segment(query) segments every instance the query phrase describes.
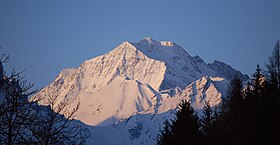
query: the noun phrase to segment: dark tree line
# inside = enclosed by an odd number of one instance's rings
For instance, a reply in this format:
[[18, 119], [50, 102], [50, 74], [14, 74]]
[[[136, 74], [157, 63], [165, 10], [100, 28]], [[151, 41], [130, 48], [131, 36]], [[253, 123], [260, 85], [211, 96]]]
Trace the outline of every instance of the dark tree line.
[[175, 118], [171, 123], [165, 123], [165, 126], [158, 136], [158, 145], [193, 145], [191, 144], [199, 145], [201, 144], [206, 145], [280, 145], [280, 140], [279, 136], [280, 128], [280, 44], [278, 40], [266, 65], [266, 70], [262, 71], [259, 65], [257, 65], [256, 69], [252, 76], [251, 80], [248, 81], [248, 84], [243, 84], [240, 78], [236, 77], [229, 82], [228, 93], [226, 99], [224, 100], [221, 108], [217, 110], [210, 107], [209, 103], [207, 103], [203, 110], [204, 116], [199, 120], [188, 102], [184, 101], [180, 106]]
[[8, 57], [6, 55], [2, 55], [0, 62], [0, 144], [11, 145], [19, 144], [22, 145], [43, 145], [84, 144], [85, 140], [88, 136], [88, 132], [81, 123], [73, 120], [74, 115], [79, 108], [79, 104], [74, 108], [70, 111], [65, 108], [69, 100], [65, 100], [57, 104], [57, 96], [50, 94], [48, 97], [48, 106], [44, 106], [38, 105], [39, 98], [33, 98], [31, 102], [30, 96], [35, 94], [38, 91], [32, 89], [33, 85], [29, 84], [22, 78], [20, 76], [21, 73], [17, 73], [14, 71], [8, 76], [3, 69], [2, 63], [6, 63], [8, 61]]

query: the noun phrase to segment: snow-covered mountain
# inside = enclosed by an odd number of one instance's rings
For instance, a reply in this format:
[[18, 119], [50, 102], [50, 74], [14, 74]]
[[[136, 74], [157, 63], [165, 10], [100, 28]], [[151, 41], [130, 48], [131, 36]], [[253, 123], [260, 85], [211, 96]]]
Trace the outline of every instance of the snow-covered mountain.
[[92, 137], [89, 141], [89, 144], [106, 144], [111, 145], [114, 141], [114, 144], [126, 145], [135, 144], [154, 144], [158, 132], [165, 120], [173, 118], [174, 112], [181, 101], [185, 99], [190, 99], [195, 110], [200, 111], [208, 100], [212, 106], [219, 105], [226, 91], [227, 85], [227, 81], [231, 79], [236, 75], [241, 76], [245, 81], [249, 77], [221, 62], [215, 61], [209, 64], [205, 63], [199, 56], [191, 56], [181, 47], [173, 42], [165, 41], [157, 41], [148, 37], [138, 42], [124, 42], [108, 53], [86, 61], [78, 68], [66, 69], [62, 70], [54, 82], [42, 89], [36, 96], [42, 98], [41, 104], [46, 104], [47, 95], [58, 95], [58, 102], [68, 98], [69, 102], [68, 107], [74, 106], [79, 100], [81, 106], [75, 117], [88, 125], [92, 132]]

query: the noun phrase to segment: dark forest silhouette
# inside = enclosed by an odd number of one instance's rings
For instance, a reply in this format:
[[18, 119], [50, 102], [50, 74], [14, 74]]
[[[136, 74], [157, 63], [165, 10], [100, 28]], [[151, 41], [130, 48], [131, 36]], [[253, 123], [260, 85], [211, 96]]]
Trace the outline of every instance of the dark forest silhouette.
[[[197, 118], [191, 107], [189, 102], [184, 101], [180, 106], [175, 118], [171, 123], [166, 122], [163, 130], [158, 134], [158, 145], [198, 145], [202, 144], [207, 145], [279, 145], [280, 143], [279, 133], [280, 127], [280, 51], [279, 49], [280, 43], [277, 41], [268, 62], [265, 64], [266, 68], [263, 72], [258, 64], [251, 80], [250, 79], [246, 85], [237, 76], [231, 80], [228, 89], [228, 93], [226, 98], [223, 102], [221, 109], [217, 110], [209, 106], [208, 102], [203, 110], [204, 116], [199, 121]], [[178, 128], [180, 129], [180, 133], [178, 133]]]

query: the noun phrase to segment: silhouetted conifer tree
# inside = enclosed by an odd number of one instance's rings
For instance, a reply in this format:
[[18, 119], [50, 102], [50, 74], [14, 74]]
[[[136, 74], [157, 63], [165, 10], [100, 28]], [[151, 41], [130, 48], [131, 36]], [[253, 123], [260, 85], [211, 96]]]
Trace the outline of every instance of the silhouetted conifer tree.
[[231, 80], [228, 91], [227, 99], [228, 97], [228, 99], [223, 107], [222, 114], [221, 113], [222, 125], [221, 136], [224, 144], [240, 145], [244, 144], [243, 140], [245, 136], [243, 131], [244, 127], [244, 120], [243, 122], [244, 116], [244, 97], [242, 91], [243, 87], [241, 79], [236, 76], [235, 76], [233, 80]]
[[202, 139], [202, 134], [200, 130], [200, 124], [199, 119], [197, 115], [191, 106], [190, 102], [186, 101], [181, 101], [183, 102], [179, 105], [179, 109], [177, 113], [176, 112], [176, 116], [175, 120], [172, 121], [172, 127], [171, 125], [172, 130], [172, 134], [171, 143], [175, 145], [201, 145], [203, 140]]
[[157, 145], [171, 145], [171, 139], [172, 135], [171, 130], [171, 126], [169, 122], [167, 121], [165, 121], [164, 126], [164, 128], [160, 133], [157, 138]]
[[263, 112], [264, 107], [262, 104], [261, 99], [264, 93], [264, 77], [261, 72], [260, 66], [258, 64], [255, 73], [253, 73], [252, 78], [248, 83], [247, 87], [245, 90], [245, 95], [244, 93], [245, 98], [244, 102], [244, 106], [243, 115], [244, 113], [243, 119], [244, 125], [242, 130], [245, 136], [246, 134], [246, 138], [243, 139], [243, 142], [247, 145], [251, 145], [260, 144], [261, 142], [262, 135], [261, 134], [261, 128], [262, 124]]
[[218, 114], [216, 110], [212, 110], [214, 109], [210, 106], [209, 100], [205, 105], [203, 109], [203, 116], [201, 120], [200, 119], [202, 129], [204, 144], [207, 145], [215, 145], [217, 144], [217, 140], [218, 134], [219, 133], [217, 129], [218, 129], [216, 125], [217, 125]]

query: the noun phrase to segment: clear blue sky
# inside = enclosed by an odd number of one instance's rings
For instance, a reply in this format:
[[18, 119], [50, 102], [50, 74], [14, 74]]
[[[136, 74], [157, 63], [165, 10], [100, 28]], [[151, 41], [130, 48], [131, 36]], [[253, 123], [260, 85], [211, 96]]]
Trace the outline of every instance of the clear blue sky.
[[0, 45], [3, 49], [2, 52], [10, 54], [10, 62], [4, 66], [9, 70], [15, 68], [19, 71], [25, 70], [24, 74], [29, 83], [35, 83], [35, 88], [40, 88], [52, 82], [59, 73], [61, 69], [65, 68], [78, 67], [83, 61], [105, 53], [109, 51], [124, 41], [137, 41], [148, 35], [157, 40], [171, 40], [182, 46], [190, 55], [198, 55], [207, 62], [211, 62], [216, 59], [227, 63], [239, 70], [250, 75], [254, 70], [257, 63], [263, 64], [267, 59], [273, 47], [276, 40], [280, 38], [280, 0], [274, 0], [158, 0], [90, 0], [86, 1], [78, 0], [7, 0], [0, 0]]

